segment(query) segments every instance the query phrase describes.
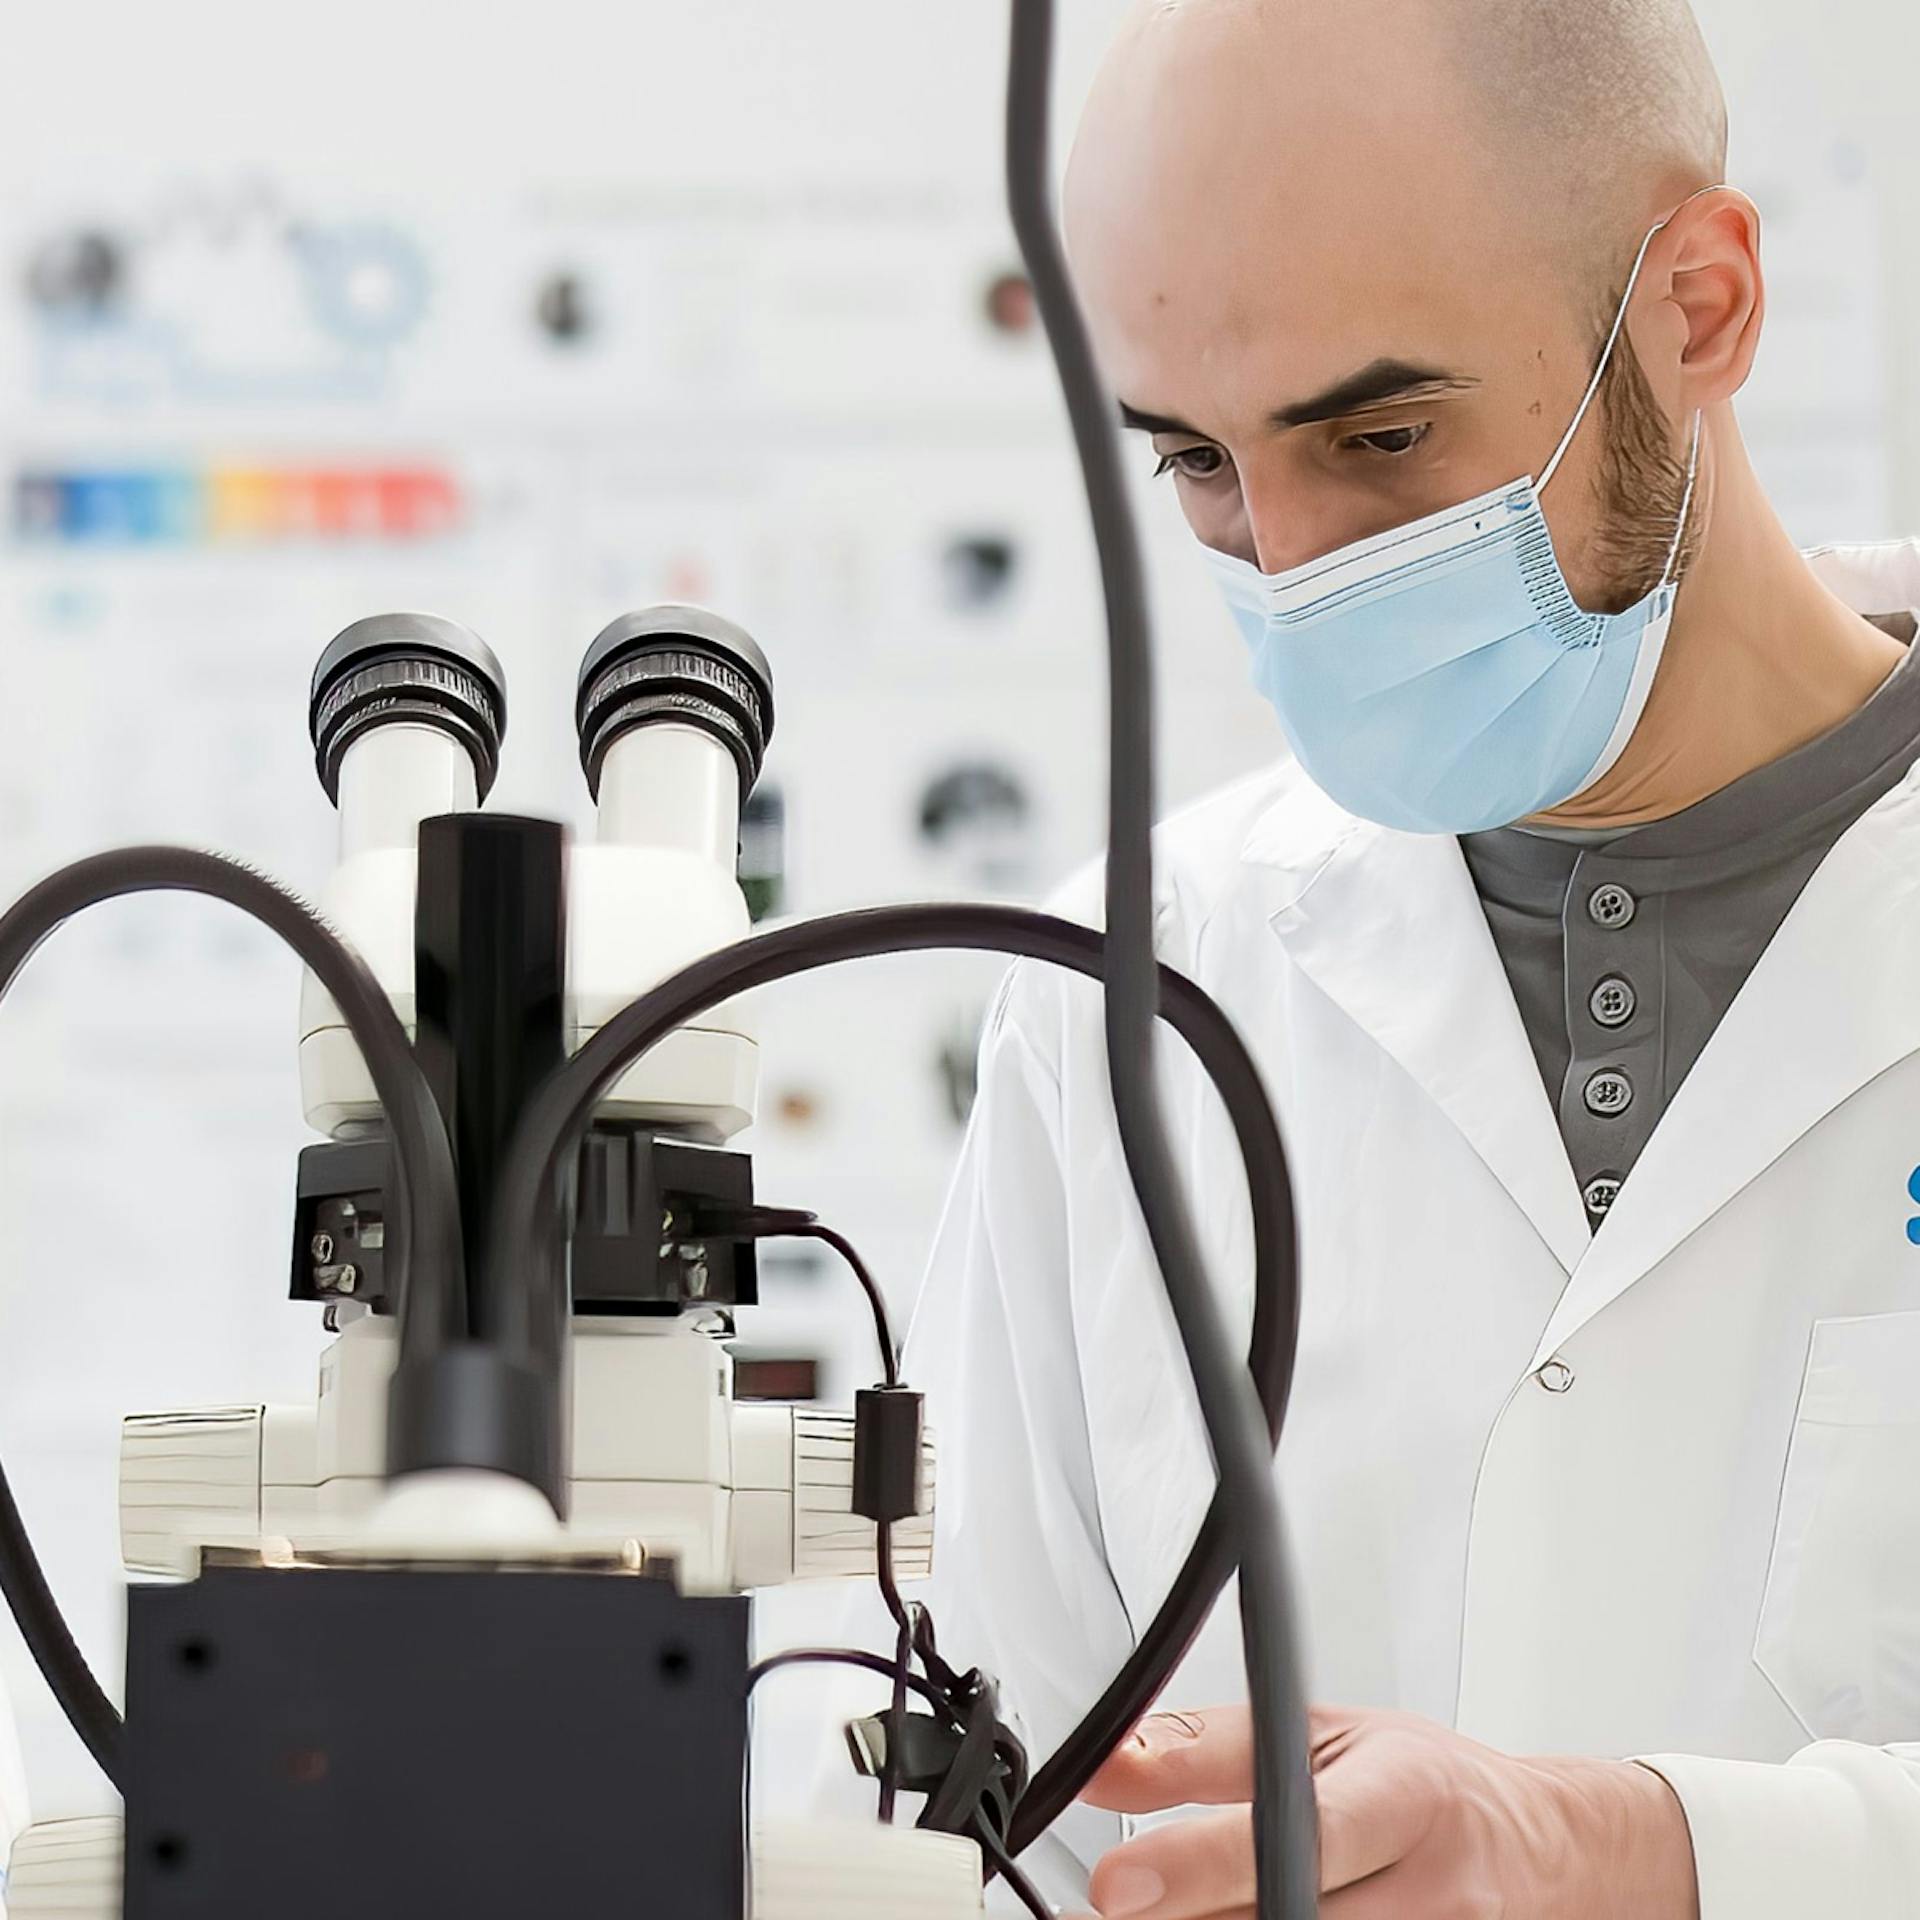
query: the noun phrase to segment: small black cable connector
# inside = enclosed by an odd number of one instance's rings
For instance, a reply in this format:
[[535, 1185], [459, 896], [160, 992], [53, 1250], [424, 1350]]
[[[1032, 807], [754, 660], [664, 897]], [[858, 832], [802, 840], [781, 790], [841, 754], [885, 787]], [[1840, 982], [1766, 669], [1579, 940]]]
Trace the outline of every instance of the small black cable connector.
[[[892, 1778], [897, 1789], [928, 1795], [918, 1827], [993, 1840], [989, 1852], [1002, 1855], [1013, 1809], [1028, 1786], [1029, 1764], [1023, 1742], [999, 1717], [997, 1688], [991, 1679], [977, 1670], [961, 1675], [939, 1659], [924, 1609], [916, 1609], [915, 1648], [929, 1674], [908, 1673], [904, 1686], [930, 1706], [932, 1713], [906, 1713], [896, 1708], [849, 1724], [845, 1731], [856, 1770], [869, 1778]], [[798, 1648], [768, 1656], [749, 1670], [749, 1692], [774, 1671], [801, 1665], [847, 1666], [897, 1681], [897, 1664], [883, 1655], [847, 1648]]]
[[917, 1824], [921, 1829], [975, 1836], [983, 1826], [1003, 1842], [1029, 1774], [1025, 1746], [1000, 1716], [997, 1688], [991, 1679], [977, 1670], [928, 1683], [939, 1698], [939, 1711], [933, 1715], [892, 1710], [850, 1723], [846, 1733], [856, 1769], [868, 1776], [891, 1780], [898, 1790], [928, 1796]]
[[924, 1510], [921, 1492], [924, 1419], [924, 1394], [901, 1385], [858, 1390], [855, 1400], [851, 1512], [884, 1525], [909, 1518]]

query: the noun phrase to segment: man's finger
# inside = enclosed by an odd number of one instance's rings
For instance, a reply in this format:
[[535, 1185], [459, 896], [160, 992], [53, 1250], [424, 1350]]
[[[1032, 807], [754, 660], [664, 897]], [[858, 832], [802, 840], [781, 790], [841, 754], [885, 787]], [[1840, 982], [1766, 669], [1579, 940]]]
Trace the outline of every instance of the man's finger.
[[1095, 1806], [1126, 1813], [1141, 1813], [1192, 1804], [1227, 1805], [1250, 1801], [1253, 1792], [1249, 1710], [1242, 1706], [1208, 1710], [1204, 1713], [1156, 1714], [1142, 1720], [1091, 1779], [1081, 1797]]
[[1094, 1869], [1089, 1892], [1102, 1920], [1214, 1920], [1252, 1905], [1256, 1893], [1250, 1808], [1244, 1807], [1194, 1817], [1147, 1833], [1105, 1855]]
[[1431, 1821], [1434, 1809], [1419, 1780], [1406, 1769], [1404, 1751], [1392, 1744], [1364, 1745], [1324, 1766], [1314, 1777], [1319, 1818], [1320, 1878], [1323, 1894], [1357, 1884], [1396, 1864], [1419, 1844]]

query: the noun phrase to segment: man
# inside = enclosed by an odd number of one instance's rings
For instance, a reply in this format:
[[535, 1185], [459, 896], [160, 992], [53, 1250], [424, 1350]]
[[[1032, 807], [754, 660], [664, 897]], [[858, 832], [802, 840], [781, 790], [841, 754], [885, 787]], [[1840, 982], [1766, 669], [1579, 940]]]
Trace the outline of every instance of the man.
[[[1161, 0], [1133, 15], [1094, 87], [1067, 181], [1068, 250], [1106, 372], [1216, 564], [1299, 760], [1189, 809], [1159, 840], [1161, 950], [1221, 1000], [1259, 1057], [1286, 1128], [1302, 1220], [1305, 1329], [1279, 1472], [1300, 1578], [1328, 1915], [1764, 1920], [1920, 1915], [1920, 1746], [1920, 1605], [1920, 787], [1920, 676], [1899, 640], [1836, 598], [1783, 533], [1747, 460], [1732, 410], [1763, 331], [1757, 214], [1722, 181], [1725, 114], [1686, 0]], [[1212, 1487], [1204, 1437], [1119, 1158], [1093, 991], [1021, 966], [988, 1022], [979, 1105], [910, 1348], [942, 1435], [943, 1648], [997, 1671], [1037, 1750], [1049, 1750], [1106, 1681], [1167, 1588]], [[1090, 1896], [1108, 1920], [1242, 1915], [1253, 1901], [1245, 1724], [1227, 1607], [1167, 1696], [1193, 1713], [1148, 1722], [1088, 1796], [1103, 1809], [1215, 1808], [1136, 1836], [1097, 1863]], [[1168, 1043], [1168, 1097], [1216, 1278], [1246, 1318], [1248, 1227], [1232, 1140], [1190, 1061]], [[1088, 1861], [1120, 1836], [1112, 1821], [1074, 1844]]]

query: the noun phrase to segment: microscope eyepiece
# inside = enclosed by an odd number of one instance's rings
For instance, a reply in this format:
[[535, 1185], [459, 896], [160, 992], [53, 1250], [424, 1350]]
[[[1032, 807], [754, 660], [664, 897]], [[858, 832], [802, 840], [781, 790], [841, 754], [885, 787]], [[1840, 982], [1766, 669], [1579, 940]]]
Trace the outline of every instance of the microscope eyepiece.
[[312, 680], [309, 723], [320, 780], [330, 799], [338, 804], [340, 766], [352, 744], [371, 730], [391, 723], [427, 727], [450, 735], [464, 747], [473, 763], [478, 796], [483, 802], [495, 780], [506, 719], [504, 676], [495, 654], [475, 633], [450, 620], [424, 613], [389, 613], [359, 620], [339, 633], [322, 653]]
[[714, 736], [728, 749], [738, 768], [741, 800], [750, 793], [758, 777], [773, 728], [772, 675], [763, 651], [741, 627], [706, 609], [684, 605], [665, 605], [622, 615], [603, 629], [587, 650], [579, 675], [576, 709], [582, 764], [592, 796], [598, 801], [602, 767], [614, 742], [636, 729], [660, 723], [692, 727]]

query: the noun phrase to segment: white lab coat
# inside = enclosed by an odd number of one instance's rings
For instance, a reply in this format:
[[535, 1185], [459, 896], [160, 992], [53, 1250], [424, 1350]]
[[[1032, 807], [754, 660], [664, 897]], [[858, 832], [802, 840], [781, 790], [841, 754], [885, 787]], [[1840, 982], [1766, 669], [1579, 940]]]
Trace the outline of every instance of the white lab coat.
[[25, 1768], [16, 1723], [4, 1682], [0, 1680], [0, 1920], [5, 1920], [5, 1873], [13, 1842], [30, 1824]]
[[[1535, 1060], [1457, 844], [1356, 821], [1283, 765], [1189, 809], [1159, 835], [1160, 950], [1220, 1000], [1259, 1059], [1286, 1130], [1302, 1223], [1305, 1330], [1279, 1473], [1300, 1586], [1311, 1694], [1322, 1701], [1412, 1709], [1511, 1752], [1648, 1757], [1680, 1794], [1694, 1833], [1705, 1920], [1894, 1920], [1920, 1914], [1920, 1743], [1920, 1654], [1920, 768], [1861, 818], [1818, 870], [1665, 1114], [1597, 1236], [1589, 1225]], [[1115, 1669], [1168, 1586], [1212, 1488], [1193, 1396], [1122, 1168], [1109, 1104], [1097, 988], [1023, 964], [1000, 992], [983, 1042], [981, 1094], [909, 1346], [908, 1378], [927, 1389], [940, 1438], [942, 1575], [934, 1593], [944, 1652], [998, 1672], [1038, 1754], [1050, 1749]], [[1189, 1057], [1167, 1042], [1167, 1102], [1217, 1281], [1249, 1324], [1249, 1228], [1233, 1137]], [[1221, 1607], [1167, 1698], [1185, 1706], [1244, 1696], [1232, 1607]], [[1914, 604], [1915, 550], [1823, 562], [1871, 610]], [[1084, 1866], [1118, 1832], [1084, 1812], [1073, 1849]], [[1064, 910], [1096, 916], [1099, 876], [1085, 876]], [[1035, 1856], [1062, 1896], [1061, 1857]]]

